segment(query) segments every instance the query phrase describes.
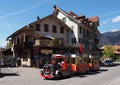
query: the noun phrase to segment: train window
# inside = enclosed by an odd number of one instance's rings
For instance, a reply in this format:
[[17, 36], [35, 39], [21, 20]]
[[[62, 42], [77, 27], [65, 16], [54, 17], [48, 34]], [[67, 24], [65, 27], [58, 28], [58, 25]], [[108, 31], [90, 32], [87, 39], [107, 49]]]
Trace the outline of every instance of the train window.
[[66, 63], [69, 64], [70, 62], [70, 57], [67, 57], [66, 55]]
[[80, 64], [82, 64], [82, 59], [80, 57]]
[[71, 58], [71, 63], [74, 64], [75, 64], [75, 58]]

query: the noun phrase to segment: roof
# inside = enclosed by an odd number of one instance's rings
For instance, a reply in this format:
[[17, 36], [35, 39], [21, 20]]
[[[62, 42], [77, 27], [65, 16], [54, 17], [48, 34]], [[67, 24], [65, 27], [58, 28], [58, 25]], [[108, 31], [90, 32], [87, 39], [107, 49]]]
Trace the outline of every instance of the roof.
[[12, 55], [13, 53], [11, 50], [11, 48], [7, 48], [9, 49], [5, 49], [4, 51], [1, 52], [5, 55]]
[[71, 11], [68, 13], [68, 14], [73, 17], [78, 17], [78, 15]]
[[[72, 16], [70, 16], [72, 15], [68, 13], [63, 10], [55, 5], [54, 7], [54, 14], [57, 14], [55, 12], [60, 11], [61, 12], [67, 17], [73, 21], [77, 23], [82, 23], [80, 21], [76, 19]], [[73, 11], [72, 14], [73, 16]], [[74, 14], [75, 16], [75, 13]]]
[[99, 26], [99, 17], [97, 16], [93, 17], [87, 18], [94, 23], [98, 26]]
[[[120, 46], [114, 45], [116, 46], [112, 46], [114, 50], [114, 53], [120, 55]], [[104, 50], [105, 48], [105, 46], [101, 47], [101, 50]]]
[[53, 15], [55, 14], [51, 14], [41, 19], [37, 19], [37, 20], [21, 28], [6, 38], [8, 39], [16, 35], [21, 32], [26, 31], [30, 31], [34, 28], [28, 27], [34, 23], [41, 22], [46, 19], [48, 18], [52, 18], [67, 28], [67, 30], [70, 30], [68, 26], [63, 22], [60, 20], [55, 16]]
[[[60, 11], [61, 12], [66, 16], [73, 21], [77, 23], [81, 23], [82, 21], [80, 18], [84, 19], [82, 20], [90, 24], [91, 22], [95, 24], [93, 25], [99, 26], [99, 17], [98, 16], [87, 18], [83, 15], [79, 16], [73, 12], [71, 11], [68, 13], [63, 10], [55, 5], [54, 8], [54, 12]], [[56, 13], [55, 12], [55, 14], [56, 14]], [[85, 22], [85, 24], [86, 24], [86, 23]]]
[[7, 40], [12, 37], [16, 35], [21, 32], [26, 31], [30, 31], [32, 29], [27, 26], [25, 26], [21, 28], [9, 36], [8, 36], [6, 40]]
[[[120, 49], [120, 46], [116, 45], [111, 47], [115, 48], [113, 49]], [[100, 48], [101, 49], [105, 49], [105, 45]]]
[[118, 45], [112, 47], [115, 49], [120, 49], [120, 46], [116, 46]]

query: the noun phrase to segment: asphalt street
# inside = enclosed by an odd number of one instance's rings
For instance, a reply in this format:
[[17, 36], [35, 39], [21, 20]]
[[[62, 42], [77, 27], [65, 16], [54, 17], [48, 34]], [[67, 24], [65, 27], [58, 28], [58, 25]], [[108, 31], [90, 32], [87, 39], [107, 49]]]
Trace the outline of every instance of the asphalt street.
[[56, 79], [49, 80], [45, 80], [40, 77], [40, 69], [27, 67], [21, 67], [9, 68], [9, 67], [7, 68], [3, 68], [1, 69], [2, 73], [2, 77], [0, 79], [0, 85], [55, 85], [53, 84], [58, 85], [120, 85], [120, 65], [116, 65], [118, 66], [110, 67], [101, 67], [99, 71], [95, 72], [89, 72], [88, 74], [76, 75], [71, 76], [73, 77], [68, 77], [61, 80], [54, 80]]

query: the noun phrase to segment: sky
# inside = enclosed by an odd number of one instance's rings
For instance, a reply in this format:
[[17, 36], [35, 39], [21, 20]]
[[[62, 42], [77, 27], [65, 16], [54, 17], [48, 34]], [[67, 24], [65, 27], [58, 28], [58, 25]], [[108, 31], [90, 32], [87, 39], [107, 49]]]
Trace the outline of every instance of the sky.
[[49, 15], [53, 13], [53, 6], [56, 5], [62, 9], [67, 12], [72, 11], [78, 15], [84, 15], [87, 17], [99, 16], [99, 21], [100, 25], [98, 28], [98, 30], [102, 33], [109, 31], [111, 31], [120, 30], [120, 0], [0, 0], [0, 47], [4, 47], [6, 44], [6, 38], [13, 33], [19, 29], [32, 22], [37, 20], [37, 16], [40, 16], [38, 17], [42, 18]]

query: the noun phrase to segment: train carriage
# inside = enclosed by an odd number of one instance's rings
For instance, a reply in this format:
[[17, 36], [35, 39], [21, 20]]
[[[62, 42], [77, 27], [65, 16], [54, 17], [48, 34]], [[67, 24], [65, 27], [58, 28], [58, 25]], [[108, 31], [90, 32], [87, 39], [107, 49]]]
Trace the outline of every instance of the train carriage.
[[45, 64], [42, 71], [41, 70], [41, 74], [40, 74], [43, 78], [48, 79], [56, 78], [60, 79], [64, 76], [71, 75], [72, 73], [71, 62], [70, 57], [71, 56], [67, 55], [56, 54], [52, 56], [52, 63], [50, 64]]
[[89, 67], [88, 58], [86, 57], [81, 57], [77, 56], [73, 55], [75, 56], [71, 56], [71, 60], [72, 66], [71, 65], [73, 73], [85, 73], [89, 71]]
[[89, 65], [90, 71], [94, 71], [99, 70], [100, 66], [100, 62], [98, 58], [96, 58], [92, 57], [94, 58], [89, 58]]

